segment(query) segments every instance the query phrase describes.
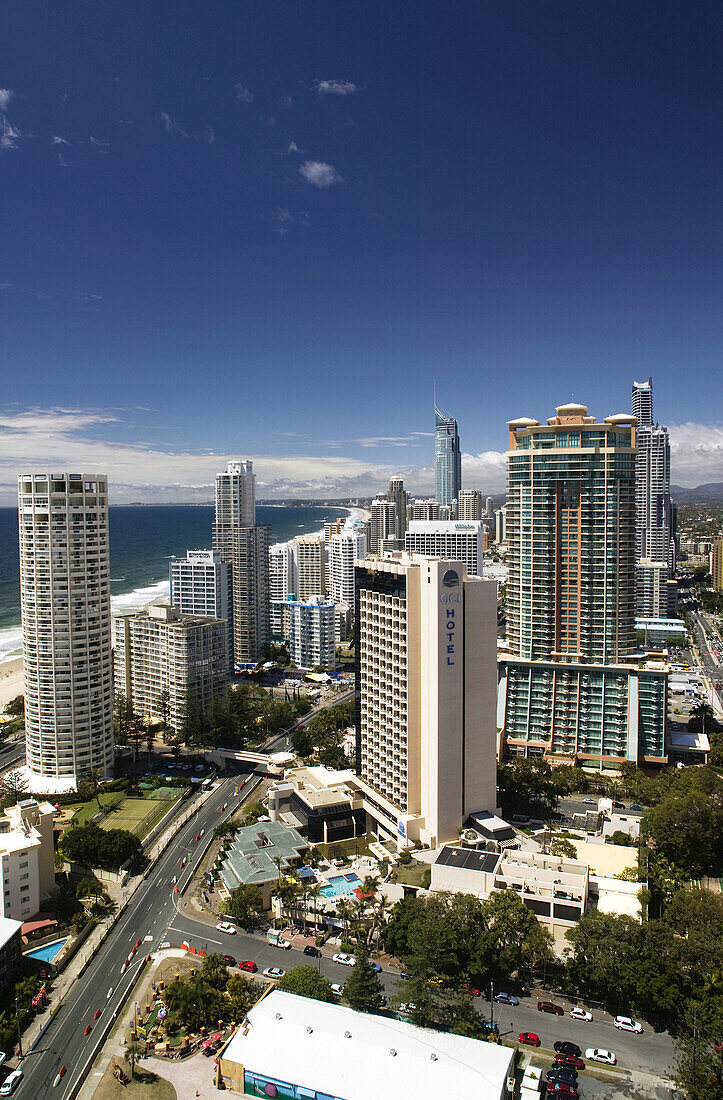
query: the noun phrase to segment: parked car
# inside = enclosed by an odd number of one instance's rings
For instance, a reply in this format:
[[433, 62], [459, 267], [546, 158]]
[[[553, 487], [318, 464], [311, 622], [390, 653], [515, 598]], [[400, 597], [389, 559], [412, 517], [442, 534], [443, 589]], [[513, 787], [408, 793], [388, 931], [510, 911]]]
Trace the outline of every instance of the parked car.
[[519, 1042], [525, 1045], [529, 1045], [537, 1048], [540, 1044], [540, 1039], [536, 1033], [526, 1032], [519, 1033]]
[[579, 1095], [577, 1087], [567, 1082], [561, 1081], [556, 1081], [552, 1082], [548, 1082], [546, 1088], [546, 1096], [567, 1097], [571, 1100], [576, 1100]]
[[585, 1069], [585, 1063], [581, 1058], [573, 1054], [557, 1053], [555, 1057], [555, 1063], [561, 1065], [573, 1068], [577, 1071]]
[[268, 979], [277, 980], [283, 978], [286, 972], [283, 968], [273, 967], [268, 967], [263, 970], [263, 976]]
[[468, 996], [477, 997], [481, 996], [481, 991], [475, 987], [467, 986], [466, 985], [462, 987], [462, 992]]
[[23, 1070], [18, 1068], [11, 1072], [0, 1087], [0, 1095], [6, 1096], [11, 1094], [21, 1081], [24, 1075]]
[[514, 995], [504, 992], [500, 992], [494, 995], [494, 1001], [498, 1003], [505, 1004], [511, 1006], [515, 1006], [519, 1005], [519, 999]]
[[537, 1001], [537, 1010], [558, 1015], [564, 1015], [564, 1009], [560, 1006], [550, 1001]]
[[626, 1016], [619, 1015], [614, 1018], [614, 1026], [618, 1029], [639, 1034], [643, 1032], [642, 1024]]
[[487, 1037], [499, 1037], [499, 1029], [497, 1024], [484, 1020], [480, 1022], [479, 1026], [481, 1033]]
[[554, 1043], [554, 1049], [556, 1053], [569, 1054], [580, 1057], [582, 1053], [580, 1047], [575, 1043], [568, 1041], [558, 1041]]
[[235, 925], [234, 925], [229, 922], [224, 921], [217, 923], [216, 928], [217, 930], [230, 935], [236, 934], [237, 929]]
[[354, 956], [344, 953], [335, 953], [332, 960], [338, 964], [349, 966], [355, 966], [356, 960]]
[[630, 810], [639, 812], [643, 812], [643, 806], [639, 804], [635, 803], [632, 803], [629, 808]]
[[341, 997], [343, 993], [343, 985], [338, 983], [332, 983], [331, 986], [332, 992], [337, 996]]
[[569, 1014], [571, 1018], [586, 1022], [593, 1022], [593, 1017], [592, 1013], [582, 1007], [576, 1006], [571, 1009]]
[[253, 961], [249, 960], [244, 960], [238, 963], [238, 967], [240, 970], [251, 973], [255, 973], [257, 970], [257, 965]]
[[234, 957], [229, 954], [223, 955], [225, 963], [229, 966], [234, 967], [236, 966], [236, 961]]
[[409, 973], [405, 971], [400, 971], [399, 977], [404, 980], [411, 980], [412, 975]]
[[585, 1052], [585, 1059], [609, 1065], [616, 1065], [616, 1055], [611, 1051], [601, 1048], [588, 1048]]
[[317, 947], [311, 945], [307, 945], [304, 949], [304, 955], [314, 957], [318, 957], [322, 954]]
[[571, 1085], [577, 1086], [577, 1072], [558, 1065], [554, 1065], [546, 1072], [545, 1081], [552, 1082], [557, 1080], [561, 1080]]
[[373, 971], [378, 973], [382, 971], [382, 967], [377, 963], [369, 960], [369, 965]]

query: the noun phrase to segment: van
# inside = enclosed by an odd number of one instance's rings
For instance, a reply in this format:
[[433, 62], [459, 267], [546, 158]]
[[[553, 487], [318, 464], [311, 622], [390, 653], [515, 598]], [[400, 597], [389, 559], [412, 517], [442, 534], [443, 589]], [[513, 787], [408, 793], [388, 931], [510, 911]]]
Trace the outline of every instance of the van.
[[266, 934], [267, 942], [282, 949], [290, 949], [292, 945], [291, 942], [285, 939], [280, 931], [273, 929], [269, 929]]

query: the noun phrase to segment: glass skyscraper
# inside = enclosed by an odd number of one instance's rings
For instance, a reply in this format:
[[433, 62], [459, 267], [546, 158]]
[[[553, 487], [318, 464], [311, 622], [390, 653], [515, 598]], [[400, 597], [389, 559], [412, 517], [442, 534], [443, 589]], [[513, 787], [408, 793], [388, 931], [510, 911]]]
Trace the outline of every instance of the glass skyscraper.
[[445, 416], [435, 405], [435, 498], [441, 506], [448, 506], [457, 499], [461, 486], [461, 456], [457, 422], [454, 418]]

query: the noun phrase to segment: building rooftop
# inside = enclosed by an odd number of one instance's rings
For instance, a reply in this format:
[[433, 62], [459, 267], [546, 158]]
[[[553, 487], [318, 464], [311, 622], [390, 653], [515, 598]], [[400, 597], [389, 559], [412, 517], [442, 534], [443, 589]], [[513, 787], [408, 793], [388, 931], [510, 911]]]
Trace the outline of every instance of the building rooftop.
[[255, 1005], [223, 1053], [222, 1062], [242, 1064], [245, 1070], [344, 1100], [389, 1100], [412, 1095], [417, 1100], [436, 1100], [443, 1095], [446, 1100], [499, 1100], [511, 1069], [514, 1052], [507, 1047], [484, 1043], [465, 1037], [423, 1029], [397, 1019], [357, 1012], [344, 1006], [309, 999], [275, 989]]
[[451, 866], [479, 872], [494, 873], [502, 857], [500, 853], [493, 853], [483, 852], [473, 849], [444, 846], [437, 857], [434, 863], [446, 866]]
[[269, 821], [243, 827], [237, 833], [221, 869], [221, 877], [229, 892], [242, 884], [262, 885], [279, 877], [279, 869], [273, 860], [280, 857], [282, 871], [311, 846], [296, 829], [288, 827], [279, 822]]
[[487, 838], [498, 842], [510, 840], [516, 838], [516, 832], [507, 822], [488, 811], [478, 811], [469, 815], [465, 822], [465, 826], [475, 829]]
[[19, 932], [22, 926], [21, 922], [5, 917], [0, 917], [0, 950], [2, 950], [15, 934]]

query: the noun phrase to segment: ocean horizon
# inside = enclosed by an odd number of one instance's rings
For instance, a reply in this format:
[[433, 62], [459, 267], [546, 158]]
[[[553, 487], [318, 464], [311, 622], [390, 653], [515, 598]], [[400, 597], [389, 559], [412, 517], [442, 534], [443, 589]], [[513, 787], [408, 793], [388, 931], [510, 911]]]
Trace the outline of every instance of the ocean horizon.
[[[186, 504], [129, 504], [109, 506], [111, 590], [111, 606], [114, 613], [131, 610], [169, 595], [168, 569], [171, 559], [185, 556], [186, 550], [211, 548], [214, 505]], [[18, 517], [16, 508], [0, 508], [0, 663], [22, 655], [19, 576]], [[269, 526], [271, 545], [289, 541], [298, 535], [322, 532], [325, 522], [352, 514], [349, 507], [324, 506], [257, 505], [257, 523]]]

